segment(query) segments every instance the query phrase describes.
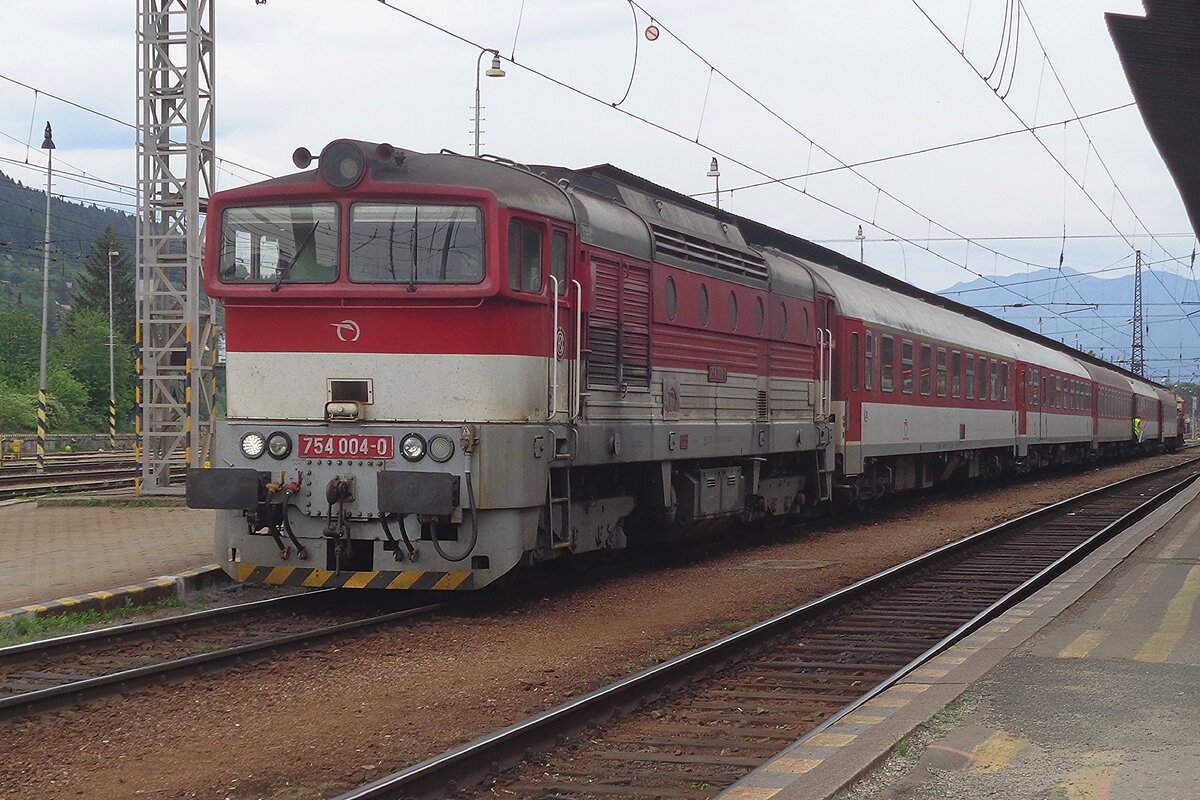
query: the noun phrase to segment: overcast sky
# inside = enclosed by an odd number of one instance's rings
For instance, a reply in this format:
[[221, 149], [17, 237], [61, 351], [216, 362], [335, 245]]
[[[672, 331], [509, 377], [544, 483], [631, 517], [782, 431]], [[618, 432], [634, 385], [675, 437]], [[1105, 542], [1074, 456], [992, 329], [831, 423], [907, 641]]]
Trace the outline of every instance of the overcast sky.
[[[1175, 257], [1174, 269], [1187, 274], [1193, 244], [1182, 202], [1134, 106], [1103, 114], [1038, 130], [1041, 142], [1028, 132], [961, 146], [754, 188], [738, 187], [1074, 118], [1129, 104], [1133, 100], [1104, 22], [1103, 12], [1144, 13], [1138, 0], [1024, 0], [1018, 30], [1005, 25], [1008, 0], [762, 0], [640, 0], [637, 13], [626, 0], [389, 1], [474, 43], [465, 43], [373, 0], [213, 0], [216, 4], [218, 187], [227, 188], [258, 179], [240, 164], [276, 176], [293, 170], [289, 155], [299, 145], [317, 151], [332, 138], [355, 137], [422, 151], [470, 151], [477, 44], [501, 50], [507, 77], [483, 79], [484, 151], [524, 162], [581, 166], [609, 162], [683, 193], [713, 192], [708, 159], [719, 157], [723, 207], [857, 256], [857, 226], [863, 224], [866, 262], [929, 289], [1058, 263], [1085, 272], [1131, 263], [1134, 246], [1152, 263]], [[132, 124], [136, 119], [136, 0], [0, 0], [0, 74]], [[55, 193], [132, 208], [136, 167], [133, 129], [0, 79], [0, 160], [0, 170], [36, 187], [44, 185], [44, 153], [37, 149], [46, 119], [54, 122], [57, 165], [131, 188], [117, 191], [56, 177]], [[656, 41], [647, 39], [648, 11], [661, 32]], [[531, 69], [579, 90], [562, 88]], [[741, 87], [713, 72], [703, 59]]]

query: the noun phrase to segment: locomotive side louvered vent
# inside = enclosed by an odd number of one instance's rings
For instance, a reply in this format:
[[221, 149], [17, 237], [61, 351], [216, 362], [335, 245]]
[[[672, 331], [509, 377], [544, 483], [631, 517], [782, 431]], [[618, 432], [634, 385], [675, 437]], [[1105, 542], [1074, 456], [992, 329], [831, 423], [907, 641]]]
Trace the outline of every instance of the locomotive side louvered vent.
[[657, 225], [652, 225], [656, 257], [664, 256], [688, 264], [703, 266], [743, 277], [766, 280], [768, 272], [764, 259], [756, 254], [746, 253]]
[[756, 414], [756, 418], [760, 420], [766, 420], [768, 417], [768, 396], [766, 391], [761, 390], [757, 392]]

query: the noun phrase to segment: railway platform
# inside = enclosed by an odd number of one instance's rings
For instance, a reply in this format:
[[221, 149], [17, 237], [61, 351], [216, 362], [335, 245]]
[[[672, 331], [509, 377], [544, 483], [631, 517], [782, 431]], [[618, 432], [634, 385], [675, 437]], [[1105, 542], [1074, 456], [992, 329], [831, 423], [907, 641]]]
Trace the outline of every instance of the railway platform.
[[719, 795], [725, 800], [867, 800], [930, 800], [949, 797], [1032, 797], [1083, 800], [1123, 797], [1192, 797], [1200, 755], [1200, 613], [1193, 616], [1200, 589], [1200, 485], [1194, 485], [1042, 589], [844, 717], [814, 731]]
[[214, 576], [212, 562], [212, 512], [176, 507], [120, 507], [119, 498], [108, 497], [106, 505], [43, 506], [31, 501], [0, 503], [0, 620], [22, 614], [110, 608], [127, 602], [174, 596], [180, 591], [199, 587]]

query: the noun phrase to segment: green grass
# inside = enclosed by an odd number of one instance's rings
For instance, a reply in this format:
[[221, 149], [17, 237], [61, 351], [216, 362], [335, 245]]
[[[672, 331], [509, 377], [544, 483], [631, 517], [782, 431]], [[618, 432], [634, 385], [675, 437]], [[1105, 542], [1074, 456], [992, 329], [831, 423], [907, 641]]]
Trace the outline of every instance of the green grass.
[[184, 507], [184, 499], [180, 497], [107, 498], [89, 497], [75, 497], [62, 494], [51, 493], [38, 498], [38, 506], [57, 507], [103, 507], [124, 509], [137, 508], [167, 508]]
[[186, 610], [197, 610], [208, 605], [210, 601], [204, 598], [192, 598], [185, 600], [169, 598], [139, 606], [128, 599], [123, 606], [106, 611], [87, 611], [57, 615], [20, 617], [0, 622], [0, 646], [6, 646], [69, 634], [100, 625], [113, 624], [165, 609]]

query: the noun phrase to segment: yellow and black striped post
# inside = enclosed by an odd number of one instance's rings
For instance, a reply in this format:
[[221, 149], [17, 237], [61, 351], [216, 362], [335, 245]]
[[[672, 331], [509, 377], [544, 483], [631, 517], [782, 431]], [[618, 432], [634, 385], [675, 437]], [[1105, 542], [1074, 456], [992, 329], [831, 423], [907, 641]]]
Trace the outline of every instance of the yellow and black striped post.
[[46, 396], [45, 387], [39, 389], [38, 398], [36, 456], [36, 468], [39, 472], [44, 470], [45, 466], [45, 449], [47, 424], [46, 401]]
[[192, 374], [193, 370], [192, 355], [192, 338], [193, 334], [192, 325], [190, 321], [185, 324], [185, 345], [187, 349], [187, 356], [185, 360], [185, 403], [186, 407], [185, 418], [185, 462], [188, 467], [192, 467], [193, 438], [194, 440], [192, 408]]
[[109, 448], [115, 450], [116, 448], [116, 410], [115, 401], [110, 398], [108, 409], [108, 420], [109, 436], [108, 440]]

